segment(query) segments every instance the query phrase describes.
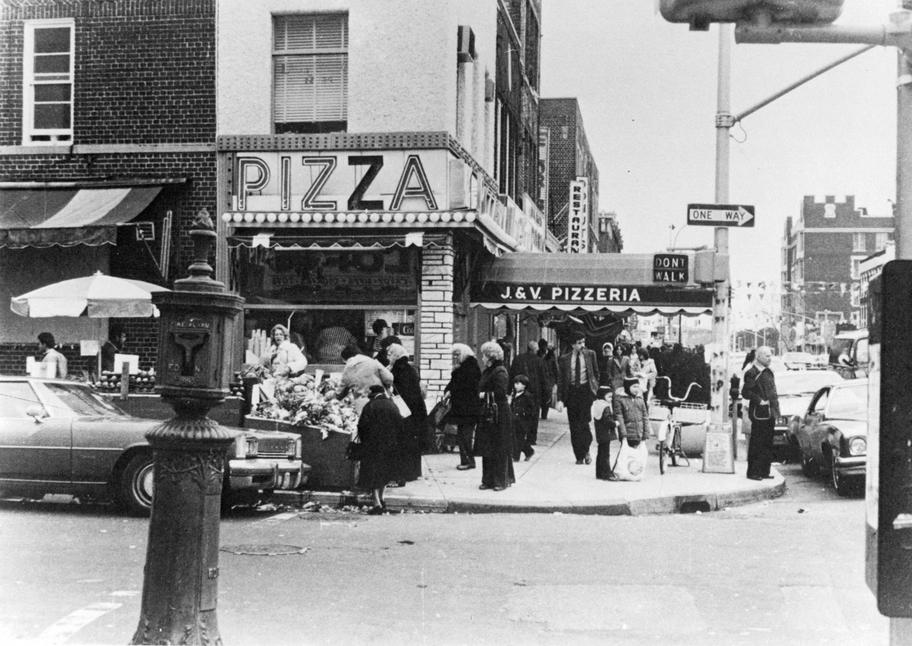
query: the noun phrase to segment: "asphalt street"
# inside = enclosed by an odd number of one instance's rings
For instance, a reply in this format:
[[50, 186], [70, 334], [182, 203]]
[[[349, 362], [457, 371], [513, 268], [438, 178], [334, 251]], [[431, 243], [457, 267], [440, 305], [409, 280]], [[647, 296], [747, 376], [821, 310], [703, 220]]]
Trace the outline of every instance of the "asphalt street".
[[[711, 513], [636, 517], [557, 514], [401, 514], [371, 517], [352, 509], [313, 511], [268, 507], [234, 513], [222, 520], [218, 617], [224, 644], [680, 644], [887, 644], [888, 620], [877, 613], [873, 597], [864, 584], [863, 500], [839, 498], [824, 481], [804, 478], [796, 466], [781, 467], [789, 485], [784, 497]], [[5, 644], [121, 644], [129, 642], [139, 616], [147, 521], [124, 517], [103, 506], [3, 502], [0, 506], [0, 641]]]

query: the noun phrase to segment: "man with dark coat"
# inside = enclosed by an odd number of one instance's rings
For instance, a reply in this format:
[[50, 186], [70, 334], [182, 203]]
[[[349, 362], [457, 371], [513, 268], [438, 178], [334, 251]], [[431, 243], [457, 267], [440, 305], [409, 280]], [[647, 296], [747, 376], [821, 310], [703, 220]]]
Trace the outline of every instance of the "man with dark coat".
[[573, 343], [572, 350], [558, 359], [558, 404], [566, 405], [572, 445], [577, 464], [591, 464], [590, 448], [592, 440], [592, 435], [589, 425], [591, 418], [591, 407], [599, 386], [599, 372], [595, 353], [585, 347], [586, 339], [584, 333], [576, 332], [571, 336]]
[[770, 474], [770, 467], [773, 457], [773, 445], [774, 423], [780, 413], [774, 375], [769, 367], [772, 355], [771, 349], [765, 345], [757, 349], [754, 362], [744, 373], [742, 392], [742, 398], [749, 400], [748, 413], [751, 424], [751, 430], [748, 448], [747, 478], [755, 480], [774, 477]]
[[[525, 375], [528, 381], [526, 393], [535, 405], [537, 411], [541, 409], [542, 403], [547, 401], [550, 397], [550, 392], [547, 392], [547, 380], [543, 360], [537, 355], [538, 343], [534, 341], [529, 341], [526, 352], [517, 355], [510, 366], [509, 374], [510, 382], [513, 383], [518, 375]], [[526, 439], [531, 445], [535, 445], [537, 440], [538, 414], [528, 428]], [[515, 447], [513, 451], [518, 451], [519, 447]]]

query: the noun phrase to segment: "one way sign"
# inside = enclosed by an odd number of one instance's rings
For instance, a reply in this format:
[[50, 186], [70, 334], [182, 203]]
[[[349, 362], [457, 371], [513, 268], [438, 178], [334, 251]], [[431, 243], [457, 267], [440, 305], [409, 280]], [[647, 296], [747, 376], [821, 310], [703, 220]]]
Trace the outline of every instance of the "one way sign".
[[694, 225], [742, 227], [754, 227], [755, 206], [750, 205], [705, 204], [689, 204], [687, 211], [687, 225]]

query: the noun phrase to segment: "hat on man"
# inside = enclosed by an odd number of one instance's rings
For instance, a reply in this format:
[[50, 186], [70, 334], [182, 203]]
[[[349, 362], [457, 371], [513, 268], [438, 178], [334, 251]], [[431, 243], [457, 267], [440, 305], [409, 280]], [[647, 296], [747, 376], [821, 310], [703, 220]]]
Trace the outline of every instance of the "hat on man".
[[630, 389], [633, 385], [637, 385], [641, 382], [636, 378], [625, 377], [623, 384], [624, 391], [628, 393], [628, 394], [632, 394]]

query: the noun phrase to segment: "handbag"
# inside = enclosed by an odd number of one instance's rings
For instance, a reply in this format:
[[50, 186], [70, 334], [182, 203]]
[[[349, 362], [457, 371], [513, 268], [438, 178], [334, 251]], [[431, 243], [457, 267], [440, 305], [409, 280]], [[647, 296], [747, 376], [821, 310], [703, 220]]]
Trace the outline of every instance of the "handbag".
[[364, 445], [360, 442], [350, 441], [346, 449], [345, 454], [346, 459], [353, 461], [359, 461], [363, 459], [365, 451], [364, 450]]
[[403, 419], [408, 418], [411, 414], [411, 410], [402, 397], [402, 396], [395, 392], [390, 398], [397, 407], [399, 412]]
[[446, 417], [450, 413], [451, 407], [450, 394], [446, 393], [431, 410], [429, 416], [435, 429], [442, 426]]
[[648, 453], [645, 441], [641, 441], [637, 447], [632, 447], [623, 439], [614, 464], [613, 471], [618, 480], [631, 481], [641, 481], [645, 472], [646, 461]]
[[487, 392], [484, 401], [482, 408], [481, 418], [483, 423], [491, 425], [496, 425], [499, 420], [499, 406], [494, 400], [493, 393]]
[[763, 421], [771, 419], [771, 410], [769, 404], [758, 404], [754, 411], [754, 419], [758, 421]]

